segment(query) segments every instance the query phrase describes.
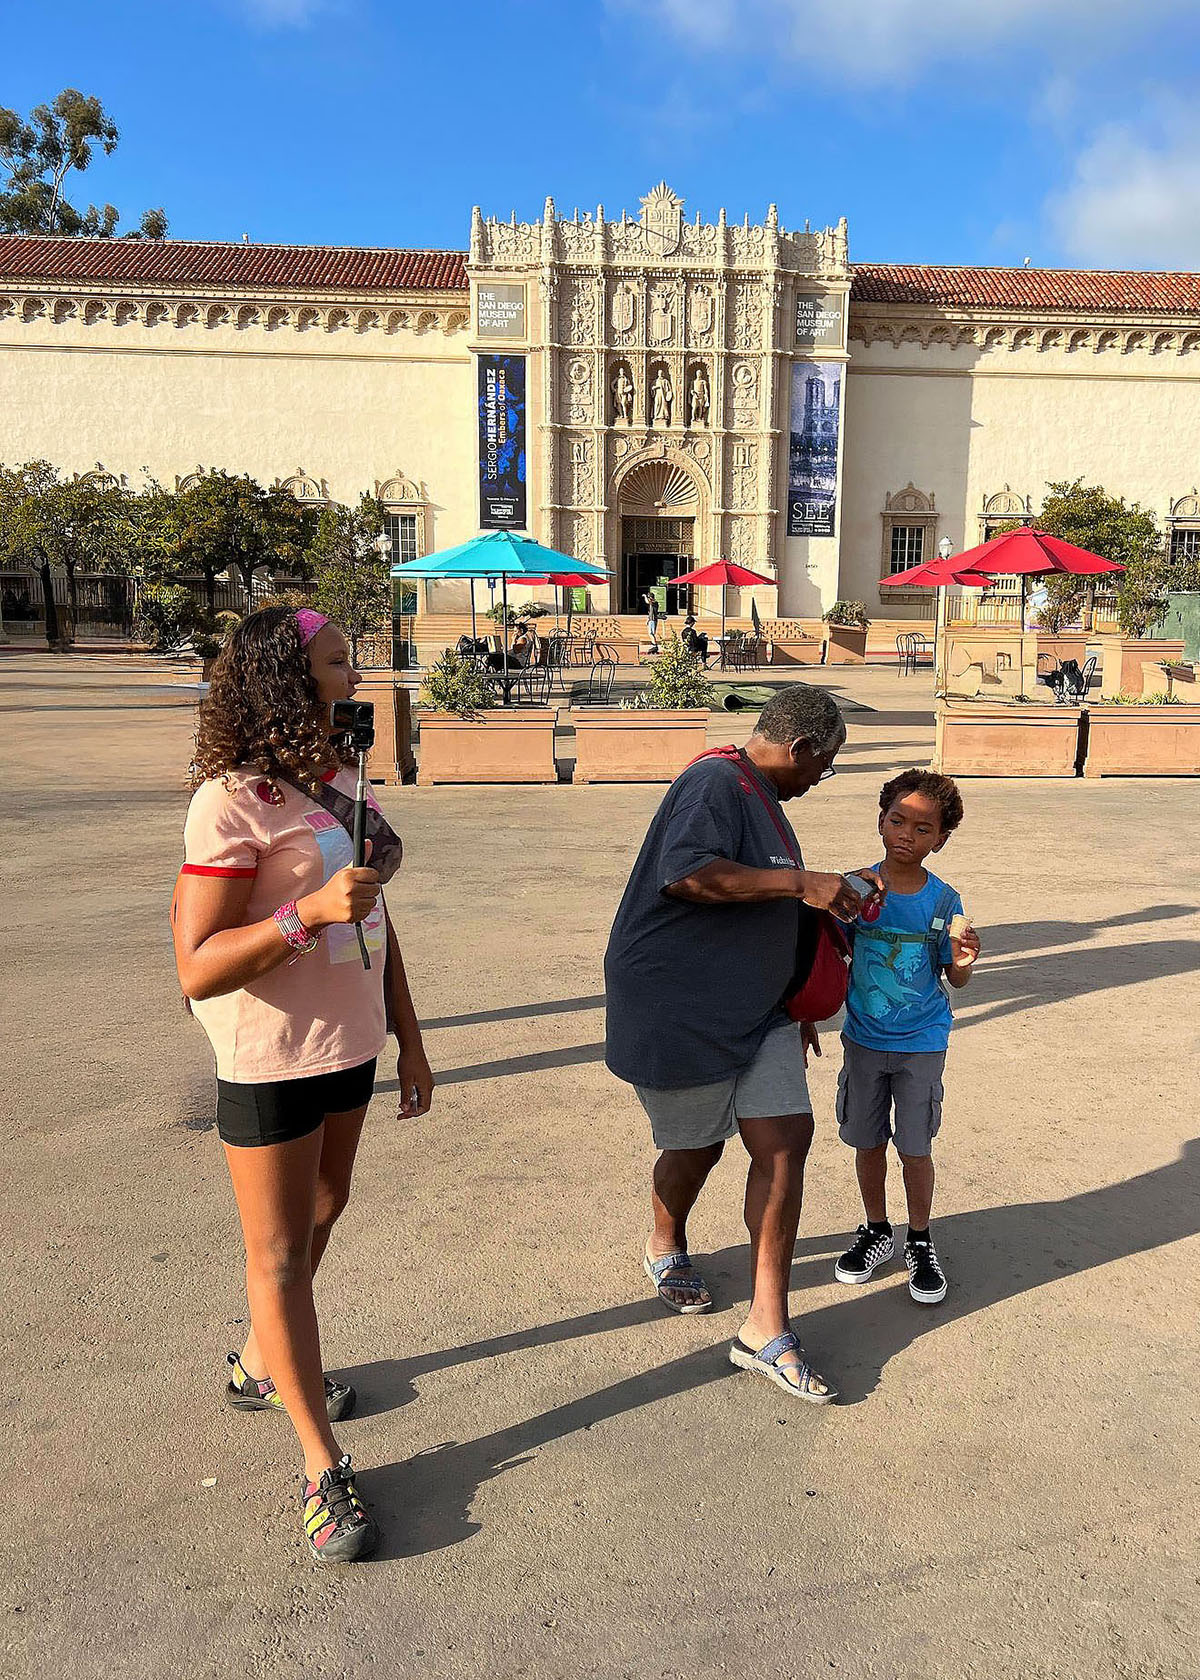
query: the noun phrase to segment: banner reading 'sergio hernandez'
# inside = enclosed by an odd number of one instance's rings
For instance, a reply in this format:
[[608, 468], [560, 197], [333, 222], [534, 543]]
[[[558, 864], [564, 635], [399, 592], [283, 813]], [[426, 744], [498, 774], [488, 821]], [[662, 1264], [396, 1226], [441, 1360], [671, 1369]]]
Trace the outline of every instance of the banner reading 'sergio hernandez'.
[[792, 365], [787, 530], [788, 536], [834, 536], [840, 402], [841, 364], [797, 361]]
[[480, 528], [485, 529], [522, 529], [526, 526], [525, 357], [517, 355], [481, 354], [478, 358], [479, 461], [480, 478]]

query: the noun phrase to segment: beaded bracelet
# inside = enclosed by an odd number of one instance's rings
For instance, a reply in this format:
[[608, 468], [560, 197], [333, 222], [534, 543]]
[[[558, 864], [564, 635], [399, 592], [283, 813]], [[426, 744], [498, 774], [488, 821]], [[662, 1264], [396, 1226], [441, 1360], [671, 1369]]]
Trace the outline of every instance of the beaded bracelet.
[[299, 956], [315, 949], [319, 941], [319, 933], [310, 931], [299, 918], [295, 901], [289, 901], [277, 908], [273, 918], [294, 955], [289, 959], [289, 965], [297, 960]]

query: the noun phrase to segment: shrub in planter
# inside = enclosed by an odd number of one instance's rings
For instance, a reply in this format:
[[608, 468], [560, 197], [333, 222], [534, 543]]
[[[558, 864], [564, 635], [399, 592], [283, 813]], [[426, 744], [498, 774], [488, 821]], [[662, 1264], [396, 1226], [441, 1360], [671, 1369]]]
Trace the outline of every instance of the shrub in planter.
[[693, 759], [705, 750], [712, 686], [704, 673], [702, 658], [672, 635], [661, 644], [661, 654], [648, 685], [638, 696], [619, 707], [584, 706], [573, 712], [576, 734], [575, 782], [650, 782], [671, 780]]
[[708, 709], [711, 703], [712, 685], [705, 673], [703, 658], [699, 652], [686, 647], [678, 637], [673, 634], [660, 644], [660, 653], [649, 682], [636, 698], [629, 702], [630, 707], [643, 710], [676, 710], [702, 708]]
[[419, 694], [428, 711], [421, 717], [419, 783], [555, 783], [558, 777], [553, 744], [557, 714], [553, 707], [496, 707], [493, 688], [472, 663], [448, 649], [432, 668]]
[[433, 711], [453, 714], [468, 719], [480, 711], [495, 707], [495, 695], [492, 686], [474, 663], [448, 648], [430, 669], [420, 691], [420, 702]]
[[824, 622], [832, 626], [852, 628], [866, 630], [870, 623], [865, 602], [839, 599], [824, 615]]

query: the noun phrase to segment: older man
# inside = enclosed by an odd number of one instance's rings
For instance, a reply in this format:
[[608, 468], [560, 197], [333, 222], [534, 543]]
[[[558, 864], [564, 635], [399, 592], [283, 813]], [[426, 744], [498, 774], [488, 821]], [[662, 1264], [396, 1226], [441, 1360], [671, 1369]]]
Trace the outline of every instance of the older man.
[[645, 1268], [663, 1302], [681, 1314], [706, 1311], [712, 1296], [688, 1255], [686, 1220], [727, 1139], [739, 1133], [750, 1158], [745, 1202], [753, 1286], [749, 1314], [730, 1350], [730, 1360], [811, 1403], [829, 1403], [837, 1392], [810, 1367], [789, 1322], [788, 1289], [813, 1122], [805, 1072], [807, 1044], [816, 1034], [790, 1021], [780, 1006], [795, 971], [801, 902], [852, 919], [861, 901], [842, 875], [809, 872], [781, 803], [804, 794], [832, 772], [846, 732], [836, 704], [822, 689], [798, 684], [779, 691], [762, 711], [757, 728], [737, 759], [703, 758], [673, 783], [650, 826], [615, 919], [606, 956], [607, 1066], [632, 1086], [649, 1117], [659, 1155], [653, 1174], [654, 1229], [645, 1248]]

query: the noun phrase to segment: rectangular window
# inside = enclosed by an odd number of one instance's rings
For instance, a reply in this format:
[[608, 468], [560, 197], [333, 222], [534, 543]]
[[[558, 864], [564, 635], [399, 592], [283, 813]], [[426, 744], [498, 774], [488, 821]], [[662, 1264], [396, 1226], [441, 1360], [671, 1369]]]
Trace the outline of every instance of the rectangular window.
[[894, 524], [891, 528], [890, 569], [892, 575], [922, 563], [924, 556], [925, 527], [921, 525], [910, 526]]
[[[384, 529], [392, 544], [390, 559], [392, 565], [408, 563], [418, 558], [417, 526], [418, 516], [417, 512], [404, 512], [386, 511], [384, 518]], [[408, 585], [396, 577], [393, 581], [393, 611], [398, 616], [413, 616], [419, 611], [419, 598], [415, 580]]]
[[418, 557], [417, 534], [417, 514], [413, 512], [398, 512], [388, 511], [384, 517], [384, 529], [392, 544], [391, 557], [392, 564], [408, 563]]
[[1200, 527], [1172, 527], [1169, 560], [1173, 563], [1192, 563], [1200, 559]]

